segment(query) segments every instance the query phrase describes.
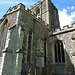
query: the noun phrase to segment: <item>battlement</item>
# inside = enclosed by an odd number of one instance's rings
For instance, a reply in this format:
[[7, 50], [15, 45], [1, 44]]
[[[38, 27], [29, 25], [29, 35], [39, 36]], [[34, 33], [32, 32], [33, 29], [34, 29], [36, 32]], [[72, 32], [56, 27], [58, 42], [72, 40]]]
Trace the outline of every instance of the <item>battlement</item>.
[[27, 8], [27, 12], [30, 14], [31, 14], [31, 10]]
[[73, 25], [72, 23], [70, 27], [69, 25], [63, 26], [63, 29], [59, 28], [55, 29], [56, 30], [52, 33], [55, 34], [59, 34], [71, 31], [75, 30], [75, 23], [73, 23]]
[[13, 8], [9, 7], [9, 8], [5, 15], [0, 19], [0, 25], [4, 19], [5, 19], [7, 15], [18, 10], [18, 9], [22, 9], [25, 10], [25, 6], [21, 3], [18, 4], [18, 5], [11, 7]]
[[23, 9], [24, 11], [25, 7], [22, 3], [19, 3], [18, 5], [11, 7], [13, 8], [10, 7], [6, 14], [12, 13], [13, 12], [19, 9]]
[[14, 12], [20, 9], [22, 10], [31, 16], [39, 22], [44, 25], [46, 25], [46, 28], [48, 26], [49, 28], [49, 25], [45, 23], [45, 20], [44, 22], [41, 18], [37, 18], [36, 15], [37, 14], [32, 14], [31, 10], [27, 8], [27, 10], [26, 10], [24, 5], [21, 3], [16, 6], [11, 7], [13, 8], [10, 7], [6, 14], [9, 14]]

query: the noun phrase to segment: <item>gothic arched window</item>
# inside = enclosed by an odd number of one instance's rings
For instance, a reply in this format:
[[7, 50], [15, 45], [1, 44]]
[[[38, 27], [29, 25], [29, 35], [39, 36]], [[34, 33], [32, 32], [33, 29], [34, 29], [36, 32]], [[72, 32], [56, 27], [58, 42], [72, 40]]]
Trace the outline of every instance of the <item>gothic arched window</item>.
[[27, 62], [31, 62], [31, 44], [32, 36], [32, 32], [30, 30], [28, 38], [28, 51], [27, 58]]
[[44, 63], [46, 67], [46, 36], [44, 39]]
[[5, 47], [6, 39], [8, 27], [7, 23], [8, 25], [8, 20], [6, 20], [3, 26], [1, 34], [1, 38], [0, 51], [0, 57], [2, 55], [2, 51]]
[[63, 43], [61, 41], [57, 41], [57, 43], [56, 41], [54, 45], [55, 53], [55, 62], [58, 63], [64, 63], [65, 61], [65, 57], [64, 52]]

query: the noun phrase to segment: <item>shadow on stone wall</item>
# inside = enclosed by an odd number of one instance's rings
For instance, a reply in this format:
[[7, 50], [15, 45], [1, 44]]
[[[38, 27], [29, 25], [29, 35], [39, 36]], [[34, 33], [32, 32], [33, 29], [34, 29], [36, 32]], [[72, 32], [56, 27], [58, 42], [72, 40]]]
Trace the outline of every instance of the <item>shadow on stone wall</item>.
[[[42, 75], [75, 75], [74, 68], [74, 66], [71, 60], [71, 58], [70, 53], [69, 55], [65, 49], [64, 47], [65, 59], [65, 63], [56, 63], [54, 62], [53, 64], [53, 59], [54, 61], [53, 56], [55, 55], [52, 55], [52, 49], [53, 51], [52, 44], [54, 43], [51, 43], [52, 42], [56, 41], [57, 40], [61, 40], [56, 37], [57, 36], [52, 36], [49, 38], [53, 37], [52, 38], [50, 44], [49, 42], [50, 45], [48, 49], [49, 49], [48, 52], [47, 64], [46, 62], [47, 66], [42, 68]], [[23, 54], [22, 66], [21, 75], [28, 75], [29, 68], [30, 69], [32, 69], [32, 64], [30, 63], [27, 64], [26, 62], [25, 64], [26, 58], [25, 59], [26, 53]], [[35, 66], [37, 67], [35, 67], [35, 73], [36, 71], [35, 75], [40, 75], [40, 67]], [[26, 46], [25, 42], [23, 42], [23, 49], [25, 52], [25, 46]], [[32, 74], [31, 74], [29, 75], [34, 75]], [[55, 38], [54, 40], [52, 39]], [[63, 41], [62, 39], [61, 41]], [[64, 44], [63, 43], [63, 45], [64, 45]], [[36, 49], [36, 48], [35, 47], [35, 49]]]
[[[75, 75], [74, 66], [73, 62], [74, 63], [73, 61], [72, 63], [72, 58], [71, 54], [68, 53], [64, 47], [65, 58], [65, 63], [54, 63], [56, 62], [52, 63], [51, 62], [52, 66], [51, 64], [52, 70], [50, 74], [51, 75]], [[57, 38], [57, 36], [53, 36], [49, 37], [53, 39], [51, 39], [51, 44], [50, 42], [51, 46], [52, 46], [52, 42], [56, 42], [54, 41], [59, 40], [57, 41], [61, 40]], [[49, 59], [48, 63], [49, 61], [53, 62], [54, 59]], [[49, 54], [50, 57], [50, 54], [53, 52], [51, 51], [48, 52], [52, 52], [50, 53]], [[53, 51], [53, 48], [51, 47], [50, 51], [52, 49]], [[52, 55], [50, 58], [53, 56], [54, 56], [56, 55]], [[47, 64], [50, 66], [50, 63]], [[60, 41], [64, 42], [63, 41], [63, 40]], [[64, 46], [64, 44], [62, 45]], [[55, 39], [54, 40], [54, 38], [55, 38]]]

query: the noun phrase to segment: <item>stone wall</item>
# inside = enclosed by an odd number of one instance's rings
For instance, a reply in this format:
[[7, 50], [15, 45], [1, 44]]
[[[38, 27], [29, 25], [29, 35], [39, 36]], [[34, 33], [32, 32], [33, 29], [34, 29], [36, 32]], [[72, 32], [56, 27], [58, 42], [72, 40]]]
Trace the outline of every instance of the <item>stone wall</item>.
[[[14, 7], [11, 9], [10, 7], [7, 13], [7, 17], [6, 18], [8, 21], [8, 31], [6, 41], [6, 45], [4, 50], [5, 50], [3, 54], [3, 57], [4, 61], [2, 63], [1, 67], [3, 68], [2, 71], [2, 75], [8, 74], [13, 75], [13, 74], [15, 75], [19, 74], [18, 75], [22, 73], [23, 72], [19, 72], [21, 71], [21, 67], [23, 67], [21, 65], [23, 65], [24, 69], [28, 71], [29, 69], [30, 68], [32, 69], [33, 61], [33, 48], [35, 49], [34, 53], [35, 59], [37, 63], [36, 64], [35, 62], [36, 66], [42, 67], [40, 68], [44, 67], [44, 39], [45, 37], [48, 38], [48, 24], [46, 27], [44, 20], [43, 23], [40, 19], [36, 19], [34, 15], [31, 14], [29, 10], [25, 10], [23, 5], [21, 4], [20, 4], [16, 7], [18, 8]], [[27, 61], [27, 57], [28, 43], [28, 36], [30, 29], [32, 32], [32, 42], [31, 47], [32, 45], [31, 50], [32, 48], [31, 55], [31, 65], [29, 68], [29, 65]], [[24, 51], [23, 55], [17, 54], [16, 52], [18, 49], [22, 49]], [[3, 21], [2, 23], [2, 29], [3, 27]], [[25, 31], [21, 32], [23, 31], [20, 31], [20, 29]], [[21, 63], [24, 61], [24, 63], [22, 64]], [[41, 57], [40, 58], [40, 59], [37, 58]], [[40, 61], [41, 59], [41, 63]], [[8, 66], [8, 70], [7, 68]], [[27, 68], [28, 66], [28, 70]], [[36, 42], [33, 42], [34, 41]], [[23, 59], [22, 57], [23, 56]]]
[[[16, 6], [9, 8], [8, 12], [7, 10], [7, 14], [3, 21], [0, 22], [0, 29], [4, 29], [3, 28], [3, 27], [5, 20], [8, 20], [8, 30], [6, 40], [5, 50], [4, 48], [2, 58], [0, 56], [0, 63], [1, 75], [28, 75], [29, 71], [30, 70], [31, 70], [31, 74], [36, 67], [36, 73], [40, 75], [44, 74], [51, 75], [52, 75], [52, 73], [59, 75], [74, 75], [75, 68], [74, 70], [75, 64], [75, 24], [71, 24], [73, 25], [70, 27], [66, 26], [62, 29], [59, 28], [58, 27], [61, 27], [59, 26], [58, 13], [57, 8], [50, 2], [47, 0], [41, 0], [41, 2], [39, 2], [29, 9], [25, 10], [25, 6], [22, 4], [21, 3]], [[55, 59], [54, 44], [56, 40], [59, 40], [63, 42], [65, 54], [65, 63], [55, 63]], [[32, 32], [31, 47], [31, 53], [30, 58], [31, 62], [29, 62], [27, 61], [28, 49], [28, 38], [30, 30]], [[46, 65], [44, 62], [44, 40], [46, 37]], [[40, 17], [43, 19], [37, 18], [36, 17], [36, 10], [37, 6], [40, 10]], [[51, 29], [55, 30], [55, 32], [50, 31], [50, 29], [49, 27], [51, 27]], [[50, 6], [50, 7], [47, 6], [51, 5]], [[58, 28], [57, 29], [54, 28]], [[47, 10], [44, 10], [45, 9]], [[0, 31], [1, 32], [2, 30]], [[1, 61], [2, 60], [4, 61]], [[40, 73], [37, 73], [38, 72]]]
[[[52, 47], [51, 50], [52, 50], [52, 58], [53, 60], [52, 59], [53, 67], [54, 67], [54, 71], [56, 74], [62, 74], [62, 71], [63, 71], [63, 74], [72, 75], [74, 74], [74, 66], [75, 64], [74, 64], [74, 60], [73, 59], [75, 59], [73, 58], [75, 56], [73, 54], [75, 49], [74, 44], [75, 45], [75, 41], [72, 39], [72, 37], [74, 35], [75, 31], [74, 31], [74, 26], [75, 26], [75, 24], [72, 25], [72, 27], [69, 28], [69, 27], [67, 28], [67, 26], [64, 27], [64, 29], [61, 30], [57, 30], [57, 32], [53, 32], [53, 34], [50, 36], [50, 42]], [[60, 40], [63, 42], [63, 45], [64, 45], [64, 51], [65, 51], [65, 63], [60, 63], [60, 64], [59, 63], [55, 63], [55, 52], [54, 52], [54, 43], [55, 43], [55, 41]], [[61, 71], [61, 70], [63, 70]]]
[[[7, 23], [8, 27], [7, 25], [8, 29], [6, 38], [5, 49], [1, 51], [3, 51], [2, 56], [2, 63], [0, 59], [0, 69], [1, 67], [0, 71], [0, 75], [9, 75], [7, 74], [12, 75], [16, 75], [17, 73], [16, 61], [17, 59], [16, 60], [17, 55], [16, 50], [18, 49], [17, 44], [18, 37], [17, 39], [18, 35], [18, 32], [17, 34], [18, 30], [16, 29], [19, 29], [15, 26], [18, 24], [18, 18], [19, 12], [17, 11], [18, 9], [16, 11], [12, 8], [11, 10], [8, 10], [7, 15], [1, 23], [1, 34], [2, 36], [2, 32], [5, 21], [8, 20], [8, 25]], [[19, 66], [20, 61], [19, 63], [17, 63]], [[20, 56], [19, 53], [18, 55]], [[18, 4], [18, 6], [19, 6], [19, 5]], [[9, 11], [10, 11], [10, 12], [9, 13]], [[15, 27], [16, 27], [16, 28], [15, 29]], [[11, 66], [11, 64], [12, 64], [12, 65]], [[20, 66], [21, 66], [21, 65], [20, 64]], [[18, 70], [19, 72], [19, 69]]]
[[60, 27], [59, 20], [58, 10], [51, 1], [45, 0], [40, 1], [42, 2], [38, 2], [31, 7], [30, 9], [32, 14], [35, 14], [37, 18], [37, 13], [36, 15], [37, 10], [36, 12], [37, 6], [40, 10], [40, 14], [39, 15], [42, 20], [46, 22], [45, 23], [49, 24], [49, 29], [52, 30], [56, 30], [54, 29]]
[[[47, 27], [41, 22], [37, 19], [33, 18], [35, 17], [31, 15], [33, 14], [31, 14], [26, 11], [20, 11], [19, 21], [19, 25], [20, 23], [24, 28], [25, 29], [23, 43], [23, 48], [24, 52], [23, 57], [23, 65], [22, 63], [23, 67], [22, 67], [24, 71], [25, 68], [25, 71], [24, 72], [27, 70], [28, 71], [30, 66], [31, 69], [33, 69], [32, 64], [33, 66], [33, 48], [35, 53], [34, 53], [36, 64], [35, 62], [36, 66], [43, 68], [41, 67], [44, 67], [44, 39], [45, 37], [48, 38], [48, 33], [49, 31]], [[28, 45], [28, 39], [29, 31], [32, 31], [32, 42], [31, 47], [32, 45], [31, 50], [31, 62], [29, 67], [27, 60]], [[26, 73], [22, 73], [24, 74]], [[36, 42], [33, 42], [34, 41]]]

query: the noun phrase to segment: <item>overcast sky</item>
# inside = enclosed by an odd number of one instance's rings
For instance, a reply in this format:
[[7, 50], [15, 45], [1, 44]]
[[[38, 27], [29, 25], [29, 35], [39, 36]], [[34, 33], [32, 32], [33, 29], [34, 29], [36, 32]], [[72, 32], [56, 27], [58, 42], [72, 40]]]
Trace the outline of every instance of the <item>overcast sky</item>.
[[[71, 23], [75, 23], [75, 0], [51, 0], [57, 8], [59, 11], [59, 15], [60, 23], [61, 27], [66, 25], [70, 25]], [[0, 0], [0, 18], [2, 18], [2, 16], [6, 13], [10, 6], [11, 7], [12, 7], [18, 4], [19, 3], [23, 3], [26, 7], [27, 8], [28, 8], [37, 2], [41, 0]]]

